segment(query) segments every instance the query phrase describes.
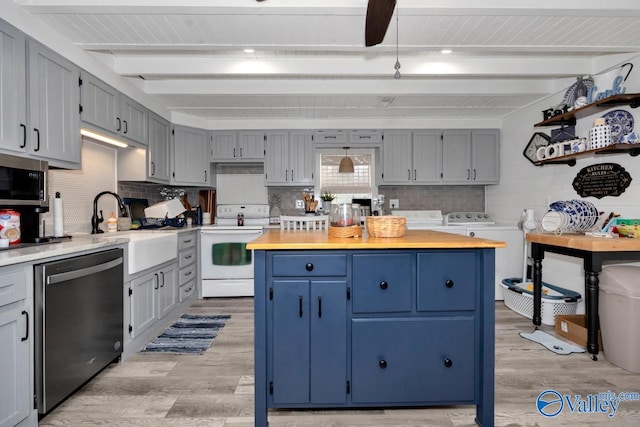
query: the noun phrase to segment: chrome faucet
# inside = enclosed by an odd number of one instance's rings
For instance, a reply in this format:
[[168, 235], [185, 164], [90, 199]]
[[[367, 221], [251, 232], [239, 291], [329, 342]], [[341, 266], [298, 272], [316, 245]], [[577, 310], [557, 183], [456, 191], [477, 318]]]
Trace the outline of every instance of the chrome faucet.
[[102, 210], [100, 210], [100, 216], [98, 216], [98, 201], [102, 196], [106, 194], [110, 194], [116, 198], [120, 210], [121, 216], [127, 216], [126, 209], [122, 200], [119, 195], [113, 192], [109, 191], [103, 191], [96, 195], [93, 202], [93, 212], [91, 220], [92, 229], [91, 234], [103, 233], [104, 231], [99, 228], [98, 225], [104, 221], [103, 214]]

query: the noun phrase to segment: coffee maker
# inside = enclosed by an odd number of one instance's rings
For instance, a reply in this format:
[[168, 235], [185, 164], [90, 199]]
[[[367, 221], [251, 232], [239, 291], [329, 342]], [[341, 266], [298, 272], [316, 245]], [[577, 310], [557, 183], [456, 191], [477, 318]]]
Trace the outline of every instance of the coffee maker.
[[20, 213], [20, 239], [22, 243], [41, 243], [48, 242], [50, 238], [40, 236], [40, 215], [49, 211], [49, 206], [47, 192], [47, 185], [48, 163], [45, 161], [1, 154], [0, 159], [0, 209], [8, 209]]

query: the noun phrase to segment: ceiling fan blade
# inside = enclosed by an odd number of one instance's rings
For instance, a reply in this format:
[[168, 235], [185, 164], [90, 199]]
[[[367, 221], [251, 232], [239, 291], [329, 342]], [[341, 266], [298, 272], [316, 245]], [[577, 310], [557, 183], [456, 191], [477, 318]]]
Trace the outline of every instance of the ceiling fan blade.
[[378, 44], [382, 42], [384, 38], [394, 11], [396, 0], [369, 0], [368, 2], [365, 26], [365, 46], [370, 47]]

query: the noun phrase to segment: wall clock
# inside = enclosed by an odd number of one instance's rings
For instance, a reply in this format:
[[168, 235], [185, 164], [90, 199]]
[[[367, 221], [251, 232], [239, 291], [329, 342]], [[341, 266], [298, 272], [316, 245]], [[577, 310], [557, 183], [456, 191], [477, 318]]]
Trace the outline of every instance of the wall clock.
[[523, 154], [528, 160], [534, 164], [538, 164], [539, 162], [536, 154], [539, 147], [546, 147], [550, 143], [551, 139], [549, 136], [542, 132], [538, 132], [533, 134], [531, 138], [525, 148]]

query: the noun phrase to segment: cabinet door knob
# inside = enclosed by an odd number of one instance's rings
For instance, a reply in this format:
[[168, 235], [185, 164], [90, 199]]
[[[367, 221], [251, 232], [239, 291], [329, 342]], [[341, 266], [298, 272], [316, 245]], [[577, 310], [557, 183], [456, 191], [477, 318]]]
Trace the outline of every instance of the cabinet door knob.
[[385, 281], [381, 281], [379, 285], [381, 289], [387, 289], [388, 287], [388, 283]]
[[314, 267], [315, 266], [311, 263], [307, 263], [305, 266], [305, 269], [310, 272], [313, 271]]
[[387, 364], [386, 360], [380, 360], [379, 363], [379, 367], [382, 369], [386, 369], [387, 365]]
[[454, 286], [454, 282], [450, 279], [448, 279], [447, 281], [446, 279], [445, 286], [448, 288], [452, 288]]
[[444, 360], [444, 365], [445, 367], [450, 368], [453, 364], [452, 360], [448, 358]]

